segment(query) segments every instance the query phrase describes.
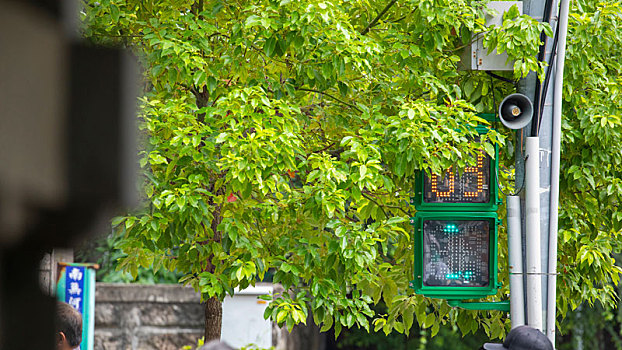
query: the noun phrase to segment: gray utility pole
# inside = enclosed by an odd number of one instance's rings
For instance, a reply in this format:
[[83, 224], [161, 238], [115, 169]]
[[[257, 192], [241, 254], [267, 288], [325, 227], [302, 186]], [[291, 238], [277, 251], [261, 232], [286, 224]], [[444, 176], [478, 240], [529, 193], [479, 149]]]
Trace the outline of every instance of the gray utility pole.
[[[551, 140], [552, 130], [552, 97], [554, 93], [554, 88], [551, 83], [548, 89], [545, 103], [541, 111], [542, 120], [540, 124], [539, 139], [540, 155], [539, 159], [540, 177], [539, 189], [540, 197], [540, 257], [541, 273], [548, 270], [549, 217], [550, 187], [551, 180], [550, 171]], [[517, 190], [521, 187], [526, 188], [524, 171], [525, 159], [524, 153], [527, 137], [534, 136], [531, 131], [533, 122], [537, 124], [536, 115], [530, 124], [517, 132], [516, 163], [516, 182]], [[518, 91], [530, 98], [534, 105], [538, 105], [539, 96], [535, 96], [537, 81], [537, 75], [533, 72], [520, 82]], [[523, 13], [539, 21], [547, 21], [543, 18], [546, 0], [524, 0]], [[547, 290], [547, 282], [546, 275], [541, 274], [542, 294], [542, 331], [546, 330]], [[546, 42], [545, 59], [549, 59], [552, 44], [552, 40], [547, 38]], [[526, 243], [525, 216], [523, 216], [523, 236], [522, 243]], [[523, 190], [521, 197], [521, 206], [525, 209], [525, 198]], [[523, 246], [523, 261], [527, 261], [526, 256], [527, 246]], [[553, 0], [552, 9], [557, 9], [557, 0]], [[533, 324], [526, 311], [527, 319], [527, 324]], [[527, 285], [528, 275], [524, 279], [524, 284]], [[552, 22], [550, 26], [555, 27], [556, 22]], [[521, 211], [526, 214], [526, 209]], [[522, 271], [528, 271], [525, 267]], [[529, 307], [526, 302], [527, 310]]]
[[[528, 272], [523, 281], [532, 280], [537, 274], [541, 283], [541, 315], [532, 315], [532, 319], [527, 316], [526, 324], [535, 325], [541, 329], [554, 344], [555, 337], [556, 283], [555, 284], [557, 255], [557, 214], [559, 171], [559, 158], [561, 130], [561, 92], [568, 12], [569, 0], [560, 0], [561, 4], [559, 36], [557, 52], [561, 55], [550, 62], [551, 52], [555, 50], [552, 38], [546, 38], [545, 54], [543, 58], [549, 65], [547, 74], [551, 76], [547, 88], [545, 81], [538, 87], [537, 77], [533, 72], [519, 83], [519, 91], [530, 98], [536, 108], [531, 124], [517, 132], [516, 163], [516, 189], [536, 186], [539, 197], [540, 231], [540, 261], [541, 269], [537, 271], [521, 270]], [[524, 0], [523, 12], [537, 20], [549, 22], [554, 29], [557, 25], [558, 1], [552, 0], [548, 5], [546, 0]], [[539, 184], [525, 184], [525, 145], [528, 137], [537, 137], [539, 142], [538, 162], [539, 166]], [[532, 232], [526, 232], [525, 217], [530, 214], [523, 210], [522, 241]], [[525, 209], [525, 197], [523, 192], [520, 205]], [[528, 249], [524, 244], [522, 249], [524, 258]], [[543, 104], [539, 107], [541, 95], [545, 95]], [[526, 309], [530, 310], [528, 295]], [[533, 245], [538, 242], [526, 242]]]

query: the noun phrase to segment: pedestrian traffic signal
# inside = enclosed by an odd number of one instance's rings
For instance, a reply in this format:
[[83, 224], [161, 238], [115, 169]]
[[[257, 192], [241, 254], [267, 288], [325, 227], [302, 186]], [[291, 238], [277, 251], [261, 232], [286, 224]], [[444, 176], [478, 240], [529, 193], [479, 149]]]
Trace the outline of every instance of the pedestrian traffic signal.
[[[456, 166], [452, 166], [442, 175], [419, 172], [416, 179], [415, 196], [412, 200], [417, 212], [411, 221], [414, 227], [414, 279], [411, 285], [416, 293], [430, 297], [456, 300], [482, 298], [488, 295], [496, 294], [498, 288], [497, 279], [497, 228], [499, 223], [496, 211], [500, 202], [497, 182], [498, 160], [498, 151], [495, 146], [494, 158], [481, 149], [476, 155], [475, 164], [460, 169]], [[490, 130], [481, 126], [478, 131], [481, 136]]]
[[436, 298], [453, 299], [469, 299], [478, 298], [497, 293], [497, 228], [498, 220], [495, 212], [417, 212], [416, 216], [411, 220], [415, 230], [415, 278], [412, 285], [416, 293]]

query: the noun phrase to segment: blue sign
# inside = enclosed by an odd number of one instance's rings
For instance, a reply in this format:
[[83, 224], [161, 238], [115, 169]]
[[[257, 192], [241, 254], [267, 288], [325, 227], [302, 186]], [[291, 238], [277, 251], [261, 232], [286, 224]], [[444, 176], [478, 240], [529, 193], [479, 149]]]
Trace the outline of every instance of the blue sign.
[[75, 263], [58, 263], [59, 269], [56, 294], [58, 300], [63, 301], [70, 305], [82, 314], [83, 324], [82, 343], [78, 349], [89, 350], [94, 350], [94, 324], [95, 296], [95, 278], [97, 265], [93, 264]]
[[72, 306], [82, 314], [84, 314], [84, 300], [85, 290], [84, 286], [85, 276], [85, 266], [66, 266], [65, 295], [65, 302]]

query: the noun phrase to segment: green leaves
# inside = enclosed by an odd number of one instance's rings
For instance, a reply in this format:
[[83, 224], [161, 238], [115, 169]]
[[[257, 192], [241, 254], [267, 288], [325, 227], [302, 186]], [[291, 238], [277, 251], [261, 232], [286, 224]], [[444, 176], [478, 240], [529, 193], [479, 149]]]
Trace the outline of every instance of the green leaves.
[[249, 279], [255, 277], [256, 272], [256, 268], [255, 264], [251, 261], [243, 262], [239, 260], [235, 263], [237, 263], [237, 269], [235, 272], [235, 276], [238, 280]]
[[270, 318], [276, 321], [281, 328], [284, 324], [290, 332], [295, 324], [301, 323], [306, 324], [307, 318], [307, 308], [299, 303], [301, 301], [305, 301], [304, 297], [297, 301], [288, 296], [284, 296], [283, 299], [278, 299], [271, 303], [266, 309], [264, 313], [264, 318]]
[[265, 43], [264, 46], [264, 51], [266, 55], [266, 56], [271, 57], [274, 53], [275, 48], [278, 40], [273, 36], [269, 38], [268, 38]]
[[[156, 265], [187, 274], [181, 281], [199, 289], [205, 297], [223, 297], [253, 284], [269, 270], [286, 291], [273, 297], [266, 316], [289, 328], [310, 318], [323, 329], [351, 327], [408, 333], [414, 321], [435, 335], [442, 323], [456, 324], [465, 334], [482, 327], [493, 337], [502, 336], [506, 325], [500, 315], [452, 310], [444, 303], [413, 295], [408, 286], [413, 264], [409, 200], [416, 170], [439, 174], [451, 166], [468, 167], [481, 149], [492, 155], [495, 147], [505, 145], [504, 131], [493, 131], [475, 143], [476, 127], [488, 123], [475, 114], [493, 111], [496, 97], [513, 92], [513, 86], [492, 82], [484, 73], [457, 71], [458, 54], [475, 33], [484, 32], [481, 9], [464, 0], [397, 2], [372, 26], [378, 8], [365, 2], [262, 1], [236, 6], [205, 0], [203, 13], [195, 14], [187, 3], [171, 6], [172, 2], [88, 2], [84, 15], [84, 36], [97, 43], [124, 45], [136, 53], [145, 71], [140, 113], [144, 206], [133, 214], [113, 220], [126, 255], [119, 266], [137, 276], [140, 266]], [[616, 208], [620, 202], [622, 151], [620, 93], [620, 31], [613, 30], [620, 10], [619, 2], [597, 3], [578, 1], [590, 11], [572, 15], [565, 86], [564, 153], [562, 184], [560, 267], [571, 271], [561, 277], [560, 301], [609, 300], [607, 282], [617, 283], [619, 270], [609, 258], [609, 251], [618, 250], [622, 218]], [[507, 52], [516, 62], [516, 76], [544, 69], [535, 59], [541, 30], [550, 35], [550, 28], [510, 10], [502, 27], [492, 28], [486, 35], [487, 48]], [[369, 306], [382, 300], [388, 307], [387, 315], [375, 315]], [[504, 153], [502, 160], [511, 175], [513, 159]], [[586, 288], [588, 280], [603, 282]]]
[[516, 5], [513, 5], [508, 11], [503, 14], [503, 24], [499, 27], [493, 27], [484, 35], [484, 45], [488, 50], [489, 55], [496, 49], [497, 53], [507, 52], [508, 56], [508, 61], [514, 61], [514, 78], [525, 78], [530, 71], [535, 71], [538, 75], [541, 81], [544, 79], [544, 72], [545, 62], [538, 62], [536, 58], [541, 42], [539, 33], [543, 32], [549, 37], [553, 37], [553, 31], [548, 23], [542, 23], [527, 15], [521, 15]]
[[620, 158], [622, 136], [618, 123], [622, 114], [622, 106], [619, 101], [610, 99], [618, 92], [622, 70], [618, 62], [622, 54], [619, 44], [622, 40], [622, 35], [612, 28], [618, 24], [622, 3], [616, 1], [604, 3], [593, 1], [579, 1], [569, 17], [569, 26], [566, 63], [564, 78], [564, 107], [562, 168], [560, 182], [560, 239], [560, 259], [558, 269], [563, 272], [560, 276], [559, 303], [561, 312], [564, 316], [568, 308], [575, 309], [584, 300], [590, 305], [597, 301], [607, 307], [614, 305], [612, 286], [619, 284], [619, 270], [611, 254], [620, 251], [620, 233], [622, 229], [617, 206], [621, 198], [619, 194], [622, 172]]
[[250, 15], [250, 16], [246, 18], [245, 25], [246, 28], [250, 28], [261, 23], [261, 17], [260, 17], [256, 15]]
[[225, 132], [221, 132], [216, 138], [215, 143], [222, 143], [226, 141], [229, 136], [229, 134]]

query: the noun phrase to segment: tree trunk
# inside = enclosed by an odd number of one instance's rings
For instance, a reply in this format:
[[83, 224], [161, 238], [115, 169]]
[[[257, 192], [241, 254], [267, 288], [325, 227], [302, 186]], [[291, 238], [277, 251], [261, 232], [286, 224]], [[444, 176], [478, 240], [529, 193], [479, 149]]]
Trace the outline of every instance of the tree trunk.
[[[204, 339], [206, 343], [212, 340], [220, 340], [221, 336], [222, 318], [222, 303], [218, 298], [213, 297], [205, 301], [205, 330]], [[208, 107], [210, 95], [205, 86], [201, 87], [193, 87], [191, 92], [195, 95], [197, 108]], [[213, 241], [221, 242], [221, 235], [218, 230], [218, 226], [221, 222], [220, 207], [216, 204], [210, 201], [210, 205], [215, 207], [213, 213], [214, 217], [211, 223], [211, 230], [214, 232]], [[210, 256], [206, 264], [206, 271], [214, 274], [215, 268], [211, 263], [213, 256]], [[198, 13], [203, 9], [203, 0], [198, 0], [193, 6]], [[204, 122], [205, 114], [197, 115], [200, 122]], [[213, 182], [211, 185], [213, 191]]]
[[[221, 336], [222, 318], [222, 302], [217, 297], [213, 297], [206, 300], [205, 307], [205, 342], [212, 340], [220, 340]], [[214, 233], [213, 241], [221, 242], [221, 235], [218, 230], [218, 226], [221, 222], [220, 209], [217, 205], [213, 213], [214, 217], [211, 224], [211, 228]], [[212, 263], [213, 256], [210, 256], [207, 262], [206, 270], [213, 274], [215, 270], [215, 266]]]
[[205, 341], [206, 343], [211, 340], [220, 340], [221, 335], [222, 319], [222, 303], [216, 297], [212, 297], [206, 301], [205, 306]]

